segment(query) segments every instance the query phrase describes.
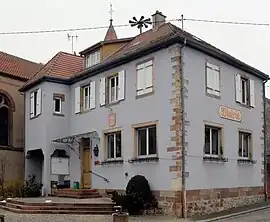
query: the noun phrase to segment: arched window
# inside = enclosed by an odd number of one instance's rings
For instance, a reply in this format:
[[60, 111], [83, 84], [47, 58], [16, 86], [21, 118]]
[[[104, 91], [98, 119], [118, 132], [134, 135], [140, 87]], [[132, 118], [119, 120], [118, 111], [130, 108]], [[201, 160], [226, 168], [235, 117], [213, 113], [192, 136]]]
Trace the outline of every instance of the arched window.
[[10, 146], [11, 130], [12, 112], [12, 106], [11, 102], [8, 98], [8, 97], [3, 94], [0, 94], [0, 145], [3, 146]]

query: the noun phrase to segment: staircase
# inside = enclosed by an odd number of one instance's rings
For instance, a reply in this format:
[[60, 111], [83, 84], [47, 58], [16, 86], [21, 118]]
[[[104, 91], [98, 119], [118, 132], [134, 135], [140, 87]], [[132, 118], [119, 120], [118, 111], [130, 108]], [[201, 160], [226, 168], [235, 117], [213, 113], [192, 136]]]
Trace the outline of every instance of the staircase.
[[42, 202], [27, 202], [20, 199], [11, 199], [6, 201], [6, 203], [1, 203], [0, 208], [9, 211], [16, 213], [25, 214], [65, 214], [84, 215], [88, 214], [93, 215], [110, 215], [113, 213], [113, 209], [114, 203], [104, 202], [97, 203], [95, 202], [89, 203], [85, 202], [81, 203], [77, 202], [70, 203], [60, 202], [52, 202], [48, 203]]
[[53, 191], [53, 196], [60, 197], [74, 198], [83, 199], [98, 198], [103, 197], [96, 191], [98, 190], [84, 189], [73, 189], [67, 188], [69, 189], [58, 189]]

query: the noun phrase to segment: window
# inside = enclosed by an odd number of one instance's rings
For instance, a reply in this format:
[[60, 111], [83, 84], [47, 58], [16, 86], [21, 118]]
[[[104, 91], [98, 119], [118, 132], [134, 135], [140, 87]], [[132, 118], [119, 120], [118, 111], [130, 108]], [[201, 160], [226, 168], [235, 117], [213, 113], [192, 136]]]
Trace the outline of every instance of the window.
[[113, 76], [108, 79], [109, 83], [109, 102], [112, 103], [118, 101], [118, 93], [119, 79], [118, 75], [114, 76]]
[[236, 88], [236, 102], [248, 106], [255, 107], [255, 97], [254, 84], [254, 80], [252, 80], [239, 74], [235, 74]]
[[0, 145], [2, 146], [6, 146], [10, 145], [9, 142], [10, 132], [11, 134], [10, 127], [11, 121], [10, 121], [12, 113], [11, 112], [10, 102], [6, 96], [2, 94], [0, 94], [0, 127], [1, 131], [0, 136]]
[[220, 70], [218, 66], [213, 65], [209, 63], [207, 63], [206, 66], [206, 92], [213, 95], [218, 96], [220, 96]]
[[153, 60], [137, 65], [137, 95], [141, 95], [152, 92], [153, 90]]
[[83, 110], [87, 110], [90, 109], [90, 85], [86, 85], [88, 86], [85, 86], [81, 89], [83, 89]]
[[156, 132], [156, 126], [149, 126], [147, 127], [138, 128], [136, 129], [137, 143], [137, 150], [138, 156], [155, 156], [157, 155], [157, 151]]
[[251, 134], [249, 133], [243, 132], [239, 132], [239, 148], [238, 153], [239, 157], [245, 159], [249, 159], [251, 152], [250, 154], [251, 150]]
[[100, 63], [100, 51], [96, 51], [96, 52], [90, 54], [86, 56], [85, 60], [85, 64], [86, 68], [90, 67], [99, 63]]
[[106, 134], [106, 145], [107, 155], [107, 159], [115, 159], [120, 158], [122, 157], [121, 150], [121, 132], [116, 132], [112, 133]]
[[119, 72], [109, 76], [110, 77], [102, 77], [100, 80], [100, 106], [104, 106], [107, 103], [114, 103], [125, 99], [125, 70], [123, 70]]
[[221, 142], [221, 128], [214, 127], [210, 126], [205, 126], [205, 137], [204, 152], [205, 156], [217, 156], [220, 154]]
[[54, 100], [54, 113], [59, 114], [61, 114], [62, 110], [62, 99], [59, 97], [55, 97]]
[[95, 81], [91, 81], [90, 84], [85, 85], [76, 87], [75, 90], [75, 114], [80, 113], [81, 111], [85, 111], [96, 108], [95, 107], [95, 96], [96, 98], [95, 91]]
[[41, 114], [41, 90], [39, 89], [35, 91], [30, 94], [30, 117], [32, 118], [37, 116]]

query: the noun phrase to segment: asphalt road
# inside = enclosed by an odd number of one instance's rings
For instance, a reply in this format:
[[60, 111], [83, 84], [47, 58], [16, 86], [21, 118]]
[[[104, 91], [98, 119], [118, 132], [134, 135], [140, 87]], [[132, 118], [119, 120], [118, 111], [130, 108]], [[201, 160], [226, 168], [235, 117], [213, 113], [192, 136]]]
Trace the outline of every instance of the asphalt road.
[[218, 221], [223, 222], [270, 222], [270, 209], [267, 209], [265, 210], [254, 212], [240, 216], [228, 219], [220, 220]]

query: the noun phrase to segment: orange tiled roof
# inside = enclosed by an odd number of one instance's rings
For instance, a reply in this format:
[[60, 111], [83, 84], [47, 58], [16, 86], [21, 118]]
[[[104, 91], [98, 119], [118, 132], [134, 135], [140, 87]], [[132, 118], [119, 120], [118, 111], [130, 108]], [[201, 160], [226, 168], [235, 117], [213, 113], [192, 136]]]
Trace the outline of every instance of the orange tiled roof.
[[82, 57], [71, 54], [64, 52], [59, 52], [40, 69], [28, 82], [27, 81], [23, 87], [23, 88], [28, 85], [45, 76], [49, 76], [58, 78], [63, 79], [67, 79], [77, 73], [83, 70], [84, 65], [84, 61]]
[[20, 77], [26, 79], [30, 79], [42, 66], [42, 64], [39, 64], [16, 56], [9, 54], [0, 51], [0, 72], [7, 74], [11, 76]]

